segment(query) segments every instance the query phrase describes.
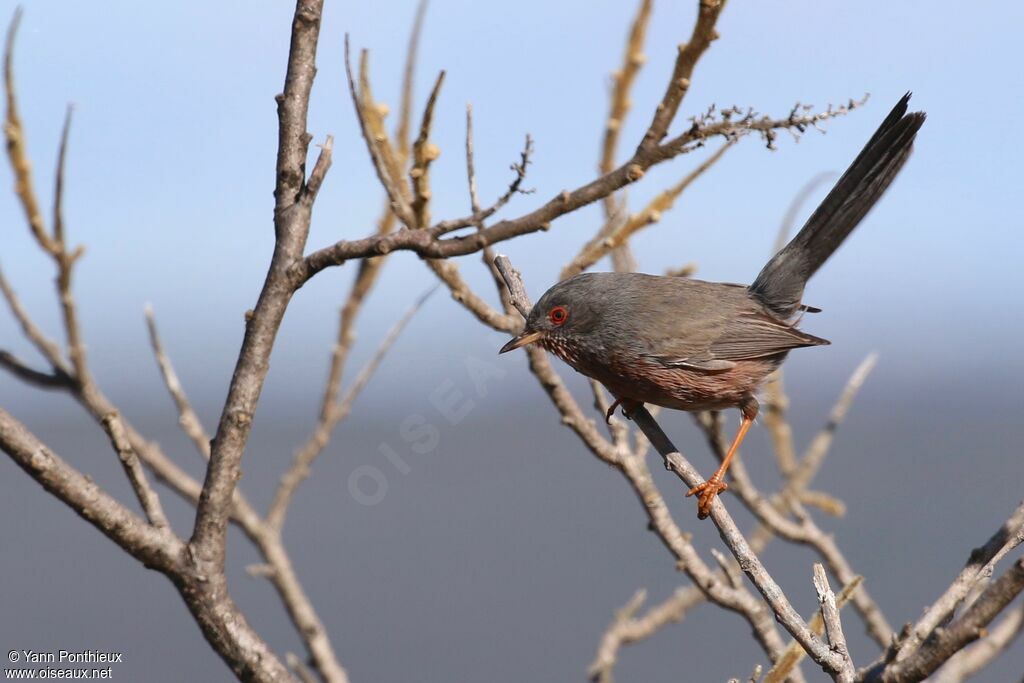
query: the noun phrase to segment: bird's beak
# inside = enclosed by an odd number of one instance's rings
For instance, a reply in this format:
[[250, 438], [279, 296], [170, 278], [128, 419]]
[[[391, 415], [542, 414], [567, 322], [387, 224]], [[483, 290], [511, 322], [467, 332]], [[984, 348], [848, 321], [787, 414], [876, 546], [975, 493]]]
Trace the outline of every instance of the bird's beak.
[[512, 350], [516, 349], [538, 341], [542, 338], [543, 333], [539, 331], [533, 332], [525, 332], [513, 338], [499, 350], [499, 354], [505, 353]]

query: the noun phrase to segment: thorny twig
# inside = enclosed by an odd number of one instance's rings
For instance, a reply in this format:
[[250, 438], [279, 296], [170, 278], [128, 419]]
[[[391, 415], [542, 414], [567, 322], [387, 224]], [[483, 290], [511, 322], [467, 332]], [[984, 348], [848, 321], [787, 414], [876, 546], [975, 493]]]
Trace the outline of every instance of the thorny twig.
[[[766, 134], [776, 130], [792, 130], [797, 135], [807, 127], [849, 112], [853, 107], [846, 106], [817, 113], [784, 118], [756, 117], [724, 120], [706, 125], [696, 124], [686, 132], [662, 145], [642, 151], [614, 170], [572, 191], [563, 191], [538, 208], [517, 218], [503, 220], [474, 233], [446, 238], [442, 236], [457, 229], [474, 226], [477, 221], [473, 216], [443, 221], [426, 230], [411, 230], [353, 240], [343, 240], [313, 252], [292, 267], [292, 276], [299, 283], [305, 282], [323, 269], [341, 265], [349, 260], [377, 256], [399, 250], [408, 250], [428, 258], [446, 258], [474, 253], [488, 246], [517, 237], [550, 228], [552, 221], [600, 199], [642, 178], [650, 167], [699, 148], [712, 138], [719, 137], [730, 140], [752, 133]], [[389, 189], [393, 202], [398, 201]]]

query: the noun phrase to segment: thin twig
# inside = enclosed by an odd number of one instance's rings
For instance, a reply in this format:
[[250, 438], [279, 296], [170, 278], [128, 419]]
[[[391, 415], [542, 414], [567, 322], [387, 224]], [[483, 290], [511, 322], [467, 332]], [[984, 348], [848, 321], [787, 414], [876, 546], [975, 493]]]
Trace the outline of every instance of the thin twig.
[[957, 607], [975, 586], [992, 575], [996, 563], [1009, 552], [1024, 541], [1024, 503], [1021, 503], [1000, 528], [984, 545], [973, 550], [964, 568], [940, 598], [929, 607], [911, 630], [907, 638], [900, 645], [894, 660], [899, 661], [908, 657], [917, 650], [920, 646], [939, 626], [947, 621]]
[[520, 319], [516, 316], [504, 313], [494, 308], [472, 290], [462, 277], [456, 264], [450, 260], [428, 259], [426, 264], [447, 287], [451, 293], [452, 299], [459, 303], [475, 316], [482, 323], [496, 330], [508, 332], [514, 332], [521, 323]]
[[687, 42], [680, 45], [674, 68], [665, 93], [655, 111], [653, 119], [638, 148], [638, 154], [655, 148], [665, 136], [685, 95], [689, 89], [694, 68], [701, 57], [718, 35], [715, 25], [725, 5], [725, 0], [701, 0], [699, 4], [698, 15], [691, 37]]
[[[806, 512], [798, 500], [791, 497], [785, 498], [781, 495], [773, 499], [766, 498], [754, 485], [741, 459], [738, 454], [731, 467], [732, 482], [730, 489], [770, 533], [792, 542], [805, 545], [815, 550], [838, 581], [844, 584], [850, 583], [857, 575], [840, 549], [833, 536], [824, 532]], [[854, 604], [872, 638], [883, 647], [891, 641], [892, 630], [880, 608], [865, 587], [861, 586], [853, 595]], [[705, 431], [710, 445], [719, 458], [725, 457], [726, 447], [721, 434], [720, 421], [710, 421], [701, 415], [696, 415], [696, 421]], [[796, 519], [788, 518], [783, 510], [792, 511]], [[756, 540], [760, 537], [755, 534], [751, 539]]]
[[987, 634], [977, 642], [959, 651], [944, 664], [935, 675], [935, 683], [961, 683], [984, 669], [1009, 648], [1024, 630], [1024, 604], [1019, 604], [1002, 618], [997, 625], [989, 629]]
[[74, 468], [40, 441], [23, 425], [7, 412], [0, 408], [0, 449], [9, 455], [19, 467], [51, 493], [131, 555], [148, 566], [167, 572], [178, 572], [184, 552], [184, 543], [167, 527], [158, 527], [147, 522], [96, 485], [91, 479]]
[[806, 488], [819, 469], [830, 448], [837, 430], [844, 420], [858, 393], [877, 363], [878, 357], [877, 353], [871, 353], [860, 363], [849, 378], [831, 412], [825, 425], [814, 438], [786, 486], [785, 493], [797, 492]]
[[53, 211], [53, 222], [54, 240], [62, 251], [65, 243], [64, 233], [63, 202], [66, 155], [72, 118], [73, 108], [70, 104], [66, 111], [60, 142], [56, 169]]
[[778, 130], [790, 130], [796, 135], [825, 121], [847, 113], [858, 106], [858, 101], [847, 105], [816, 113], [794, 114], [784, 118], [759, 117], [753, 114], [739, 118], [732, 117], [712, 122], [697, 122], [684, 133], [664, 144], [634, 157], [611, 172], [571, 191], [561, 192], [540, 207], [517, 218], [504, 220], [477, 232], [443, 239], [443, 235], [458, 229], [475, 225], [477, 221], [474, 217], [439, 222], [427, 230], [411, 230], [353, 240], [344, 240], [315, 251], [293, 266], [291, 274], [301, 284], [325, 268], [341, 265], [349, 260], [381, 255], [398, 250], [412, 251], [424, 257], [441, 258], [464, 255], [477, 252], [490, 245], [549, 228], [554, 220], [598, 200], [640, 179], [650, 167], [703, 146], [709, 138], [721, 137], [727, 140], [753, 133], [766, 137]]
[[660, 193], [639, 212], [630, 216], [627, 220], [618, 221], [607, 235], [600, 234], [585, 245], [580, 252], [561, 272], [560, 279], [565, 279], [586, 270], [608, 253], [623, 244], [638, 231], [659, 221], [665, 212], [672, 208], [677, 198], [697, 179], [712, 167], [735, 142], [727, 141], [707, 159], [677, 183]]
[[395, 132], [395, 138], [397, 142], [399, 159], [404, 160], [408, 159], [410, 151], [410, 137], [411, 115], [413, 99], [413, 88], [415, 80], [415, 71], [418, 58], [419, 45], [429, 3], [428, 0], [420, 0], [417, 5], [415, 16], [410, 32], [406, 50], [406, 58], [403, 73], [399, 117]]
[[59, 346], [42, 331], [35, 323], [21, 303], [5, 276], [2, 269], [0, 269], [0, 290], [12, 314], [18, 322], [25, 336], [55, 370], [55, 374], [61, 374], [70, 377], [71, 369], [65, 360]]
[[938, 629], [918, 648], [905, 658], [891, 663], [880, 670], [876, 669], [867, 672], [864, 678], [868, 681], [879, 681], [883, 683], [909, 683], [923, 680], [967, 645], [984, 635], [986, 628], [1000, 612], [1024, 590], [1024, 558], [1020, 558], [1009, 567], [1006, 572], [988, 586], [974, 603], [956, 620], [944, 628]]
[[445, 71], [440, 71], [425, 107], [418, 137], [413, 145], [413, 164], [409, 174], [413, 190], [412, 209], [416, 228], [422, 229], [428, 227], [430, 220], [429, 205], [431, 197], [429, 170], [431, 163], [439, 157], [440, 149], [429, 140], [434, 110], [445, 76]]
[[842, 669], [834, 675], [834, 679], [841, 683], [853, 683], [856, 674], [856, 670], [850, 655], [843, 632], [836, 597], [831, 588], [824, 567], [819, 563], [814, 563], [813, 568], [813, 581], [817, 594], [826, 636], [832, 650], [840, 655], [844, 659]]
[[169, 529], [170, 525], [164, 512], [157, 493], [150, 485], [144, 471], [137, 454], [128, 441], [124, 427], [117, 412], [113, 412], [104, 418], [103, 425], [114, 448], [117, 453], [138, 500], [142, 506], [149, 521], [153, 526], [159, 529]]
[[266, 518], [267, 525], [278, 532], [282, 529], [289, 505], [297, 488], [308, 476], [311, 467], [316, 458], [320, 455], [328, 442], [333, 429], [350, 413], [356, 399], [365, 387], [404, 329], [437, 287], [429, 290], [415, 301], [400, 319], [395, 323], [382, 340], [373, 356], [357, 375], [343, 398], [318, 424], [313, 434], [305, 444], [297, 451], [287, 472], [283, 475]]
[[29, 384], [42, 389], [64, 389], [69, 387], [74, 381], [60, 371], [46, 372], [32, 368], [9, 352], [0, 349], [0, 365], [16, 377]]
[[[762, 683], [781, 683], [788, 678], [802, 659], [806, 656], [806, 652], [799, 642], [794, 640], [790, 644], [783, 655], [766, 674]], [[856, 589], [862, 583], [863, 578], [858, 576], [852, 581], [844, 586], [836, 598], [837, 608], [842, 609]], [[809, 626], [814, 633], [819, 634], [824, 633], [824, 623], [820, 611], [814, 614], [809, 622]]]
[[46, 231], [42, 215], [31, 178], [31, 165], [26, 148], [24, 130], [18, 112], [13, 70], [13, 53], [15, 40], [22, 15], [20, 6], [15, 12], [8, 29], [4, 57], [4, 71], [6, 102], [6, 114], [4, 128], [7, 151], [15, 178], [15, 193], [19, 199], [32, 233], [41, 248], [51, 256], [55, 256], [59, 250], [57, 243]]
[[[534, 149], [532, 136], [526, 134], [523, 148], [520, 154], [520, 162], [511, 164], [510, 168], [516, 174], [508, 187], [498, 199], [485, 209], [479, 209], [478, 202], [473, 214], [465, 217], [444, 220], [439, 222], [430, 228], [430, 233], [437, 237], [465, 228], [476, 227], [483, 231], [483, 223], [503, 207], [517, 194], [531, 194], [534, 190], [522, 189], [522, 183], [524, 182]], [[467, 128], [467, 135], [472, 132]], [[461, 238], [453, 238], [453, 241]]]
[[[402, 184], [398, 179], [398, 167], [392, 160], [389, 164], [386, 150], [390, 147], [385, 136], [378, 131], [374, 131], [371, 117], [375, 120], [382, 119], [379, 108], [371, 101], [366, 84], [358, 90], [351, 66], [348, 35], [345, 36], [345, 65], [350, 93], [364, 139], [380, 183], [388, 195], [392, 212], [407, 226], [411, 227], [415, 225], [411, 208], [408, 200], [404, 193]], [[361, 61], [361, 73], [365, 72], [366, 52], [363, 51]], [[379, 256], [387, 252], [382, 252], [377, 254], [365, 254], [365, 256]]]
[[286, 661], [289, 666], [303, 683], [317, 683], [318, 679], [316, 677], [299, 657], [294, 653], [290, 651], [286, 653]]
[[824, 171], [812, 177], [797, 193], [791, 201], [783, 217], [773, 246], [772, 255], [780, 251], [785, 245], [795, 225], [796, 219], [804, 204], [807, 200], [817, 189], [821, 185], [827, 181], [833, 179], [837, 174], [831, 171]]
[[[471, 212], [473, 216], [481, 215], [481, 207], [478, 194], [477, 182], [475, 169], [472, 106], [467, 103], [466, 112], [466, 126], [465, 149], [467, 180]], [[509, 313], [511, 305], [507, 292], [500, 274], [494, 265], [494, 250], [488, 246], [481, 249], [481, 259], [491, 275], [500, 298], [503, 310]], [[482, 230], [484, 226], [483, 218], [476, 225], [478, 230]]]
[[798, 463], [793, 440], [792, 430], [786, 416], [789, 405], [784, 386], [784, 374], [781, 366], [767, 378], [763, 390], [762, 413], [764, 426], [770, 437], [780, 472], [787, 478], [795, 471]]
[[[653, 4], [653, 0], [641, 0], [630, 28], [621, 67], [612, 74], [612, 85], [610, 99], [610, 109], [603, 136], [599, 169], [603, 175], [614, 169], [617, 145], [626, 117], [631, 105], [630, 94], [637, 75], [646, 60], [643, 50]], [[615, 213], [614, 201], [610, 196], [606, 201], [606, 216]]]
[[165, 385], [176, 407], [179, 417], [178, 424], [195, 445], [196, 449], [205, 459], [209, 459], [210, 449], [210, 438], [197, 415], [194, 411], [177, 375], [170, 359], [166, 353], [159, 336], [154, 313], [152, 308], [148, 303], [144, 310], [151, 346]]
[[[652, 0], [641, 0], [629, 31], [621, 67], [612, 74], [612, 85], [610, 93], [609, 113], [602, 138], [601, 153], [598, 169], [600, 173], [605, 174], [613, 170], [619, 138], [631, 105], [630, 92], [640, 69], [646, 60], [643, 52], [647, 29], [653, 4]], [[614, 269], [619, 272], [635, 270], [635, 261], [627, 240], [611, 251]], [[625, 198], [619, 203], [614, 195], [607, 195], [603, 201], [605, 215], [608, 219], [625, 206]]]
[[[842, 658], [811, 632], [751, 548], [720, 500], [716, 498], [712, 504], [710, 516], [718, 529], [723, 540], [748, 578], [752, 581], [771, 608], [777, 619], [795, 639], [799, 641], [813, 659], [831, 673], [841, 672], [843, 665]], [[646, 410], [642, 407], [632, 412], [631, 418], [643, 431], [665, 461], [666, 468], [676, 474], [688, 489], [703, 483], [703, 478], [683, 457]]]
[[619, 652], [622, 646], [646, 639], [668, 624], [678, 622], [687, 610], [702, 599], [700, 592], [679, 588], [668, 599], [649, 609], [640, 617], [635, 616], [646, 598], [646, 591], [640, 589], [625, 606], [618, 611], [603, 635], [594, 660], [588, 668], [588, 675], [597, 683], [609, 683], [613, 680], [612, 671], [617, 661]]

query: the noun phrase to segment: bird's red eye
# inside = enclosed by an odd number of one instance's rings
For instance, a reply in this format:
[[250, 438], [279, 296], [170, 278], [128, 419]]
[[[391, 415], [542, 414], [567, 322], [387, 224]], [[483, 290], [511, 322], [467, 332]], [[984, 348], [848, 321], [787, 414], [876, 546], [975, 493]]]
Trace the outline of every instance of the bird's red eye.
[[568, 316], [568, 312], [566, 308], [562, 306], [556, 306], [550, 310], [548, 316], [550, 321], [555, 325], [561, 325], [566, 322]]

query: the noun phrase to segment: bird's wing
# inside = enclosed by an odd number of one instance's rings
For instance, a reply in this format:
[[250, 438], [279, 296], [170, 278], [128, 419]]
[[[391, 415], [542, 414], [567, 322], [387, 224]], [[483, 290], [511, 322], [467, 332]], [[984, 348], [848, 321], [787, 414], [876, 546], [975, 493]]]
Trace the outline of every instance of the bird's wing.
[[712, 358], [731, 361], [760, 358], [775, 355], [794, 348], [830, 344], [827, 340], [808, 334], [787, 323], [772, 316], [751, 311], [735, 317], [727, 323], [721, 335], [710, 344], [709, 354]]
[[670, 367], [688, 368], [711, 373], [724, 372], [734, 367], [737, 361], [768, 357], [799, 347], [829, 344], [827, 340], [805, 333], [785, 322], [766, 314], [755, 312], [745, 312], [726, 322], [717, 336], [702, 348], [679, 354], [645, 354], [650, 358]]

